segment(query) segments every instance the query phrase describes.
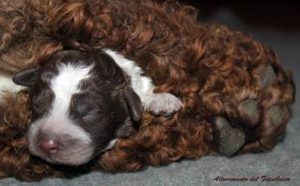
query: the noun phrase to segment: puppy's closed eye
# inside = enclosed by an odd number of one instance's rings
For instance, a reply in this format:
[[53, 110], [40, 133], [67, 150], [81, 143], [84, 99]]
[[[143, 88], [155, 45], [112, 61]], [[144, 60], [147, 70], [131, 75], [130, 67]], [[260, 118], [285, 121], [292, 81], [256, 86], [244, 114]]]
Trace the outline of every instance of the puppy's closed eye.
[[78, 118], [82, 118], [88, 114], [93, 108], [89, 105], [85, 103], [78, 103], [74, 106], [73, 111], [73, 112]]
[[36, 90], [36, 95], [32, 101], [32, 109], [34, 113], [41, 115], [46, 113], [49, 109], [53, 99], [54, 99], [54, 97], [53, 93], [50, 89], [46, 88], [44, 89], [42, 89]]
[[78, 94], [72, 97], [70, 108], [70, 113], [74, 118], [75, 119], [83, 119], [83, 117], [84, 117], [94, 110], [96, 110], [95, 105], [92, 101], [88, 99], [88, 95]]

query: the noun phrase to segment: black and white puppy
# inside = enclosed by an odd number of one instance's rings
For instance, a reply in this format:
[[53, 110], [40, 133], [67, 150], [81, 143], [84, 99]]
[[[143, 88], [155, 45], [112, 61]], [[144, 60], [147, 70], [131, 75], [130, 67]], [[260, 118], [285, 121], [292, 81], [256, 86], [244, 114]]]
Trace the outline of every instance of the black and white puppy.
[[180, 109], [182, 105], [181, 101], [176, 97], [169, 93], [153, 93], [154, 86], [152, 80], [148, 77], [142, 75], [143, 71], [133, 61], [126, 59], [118, 53], [111, 50], [93, 51], [87, 51], [68, 50], [58, 52], [50, 57], [40, 69], [29, 69], [17, 74], [13, 79], [16, 84], [30, 87], [32, 104], [33, 120], [28, 132], [29, 149], [31, 153], [49, 162], [58, 164], [77, 165], [84, 164], [100, 153], [112, 147], [117, 141], [120, 138], [128, 136], [134, 131], [134, 123], [141, 119], [142, 109], [157, 113], [171, 113]]

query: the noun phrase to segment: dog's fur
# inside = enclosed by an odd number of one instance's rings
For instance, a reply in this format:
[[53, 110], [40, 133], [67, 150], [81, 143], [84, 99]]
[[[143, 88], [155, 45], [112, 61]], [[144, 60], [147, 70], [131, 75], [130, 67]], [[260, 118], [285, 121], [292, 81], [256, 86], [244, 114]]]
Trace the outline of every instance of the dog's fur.
[[[148, 165], [161, 165], [184, 158], [198, 158], [204, 155], [219, 153], [221, 132], [216, 125], [225, 118], [235, 127], [240, 128], [245, 134], [245, 143], [236, 154], [271, 150], [278, 142], [284, 133], [289, 117], [288, 107], [294, 100], [294, 86], [291, 75], [282, 69], [274, 52], [260, 43], [252, 40], [249, 36], [240, 32], [234, 32], [223, 26], [201, 24], [196, 21], [197, 11], [191, 7], [168, 1], [162, 5], [151, 1], [127, 0], [78, 0], [74, 1], [62, 0], [36, 0], [24, 1], [20, 0], [17, 6], [1, 7], [0, 34], [1, 43], [0, 50], [0, 69], [13, 73], [18, 72], [28, 67], [39, 66], [55, 52], [68, 48], [111, 48], [136, 62], [153, 81], [157, 87], [155, 92], [169, 92], [181, 98], [184, 107], [171, 117], [156, 116], [144, 111], [138, 132], [117, 142], [114, 148], [105, 152], [86, 165], [79, 167], [62, 167], [49, 164], [30, 155], [26, 135], [31, 118], [27, 90], [15, 94], [9, 93], [3, 94], [0, 109], [0, 177], [14, 176], [24, 180], [36, 180], [46, 176], [66, 176], [73, 173], [102, 169], [109, 171], [131, 171], [138, 170]], [[244, 111], [250, 104], [256, 112], [249, 113]]]

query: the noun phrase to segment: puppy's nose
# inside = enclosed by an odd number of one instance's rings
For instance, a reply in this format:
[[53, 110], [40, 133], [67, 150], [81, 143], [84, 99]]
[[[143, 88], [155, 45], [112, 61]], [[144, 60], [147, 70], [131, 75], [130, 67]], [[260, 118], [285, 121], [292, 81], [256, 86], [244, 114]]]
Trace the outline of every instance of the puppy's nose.
[[44, 138], [40, 140], [39, 144], [38, 144], [42, 151], [43, 151], [48, 154], [53, 154], [57, 153], [57, 152], [59, 149], [59, 145], [55, 140], [51, 139]]

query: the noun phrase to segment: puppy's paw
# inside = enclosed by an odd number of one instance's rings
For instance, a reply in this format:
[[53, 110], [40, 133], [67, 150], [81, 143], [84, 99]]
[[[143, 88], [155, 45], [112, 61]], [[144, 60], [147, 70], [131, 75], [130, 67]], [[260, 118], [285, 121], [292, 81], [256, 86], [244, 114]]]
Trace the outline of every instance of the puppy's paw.
[[168, 116], [179, 110], [183, 105], [180, 99], [169, 93], [154, 93], [149, 95], [148, 95], [142, 100], [143, 104], [144, 110], [151, 112], [155, 115], [161, 115]]

